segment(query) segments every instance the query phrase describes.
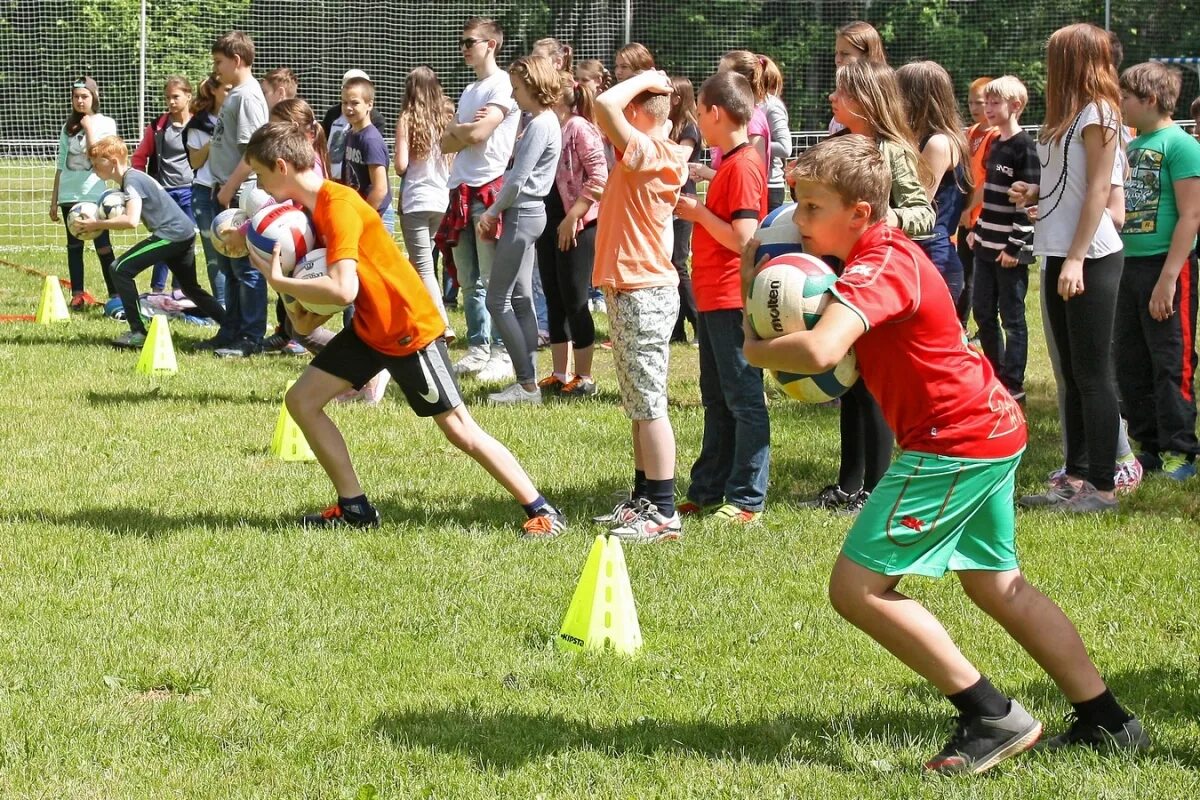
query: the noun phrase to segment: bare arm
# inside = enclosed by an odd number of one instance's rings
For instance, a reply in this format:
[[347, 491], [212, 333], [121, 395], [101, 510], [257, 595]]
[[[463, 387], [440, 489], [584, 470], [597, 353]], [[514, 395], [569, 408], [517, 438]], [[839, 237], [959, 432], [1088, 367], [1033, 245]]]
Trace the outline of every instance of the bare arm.
[[395, 150], [393, 160], [393, 164], [395, 171], [398, 176], [402, 176], [406, 173], [409, 162], [409, 151], [407, 139], [407, 131], [401, 119], [397, 119], [395, 141]]
[[386, 166], [382, 164], [370, 164], [368, 168], [370, 183], [370, 189], [365, 199], [372, 208], [378, 208], [386, 196], [389, 190], [387, 170]]
[[193, 170], [200, 170], [208, 160], [210, 143], [206, 142], [202, 147], [188, 150], [188, 160]]
[[641, 92], [650, 91], [659, 94], [668, 94], [674, 89], [666, 73], [658, 70], [648, 70], [637, 74], [615, 85], [596, 98], [596, 124], [617, 150], [623, 151], [627, 148], [634, 129], [624, 115], [624, 110]]
[[758, 220], [754, 218], [739, 218], [728, 221], [723, 220], [692, 196], [682, 194], [676, 206], [676, 215], [680, 218], [700, 225], [724, 247], [736, 253], [741, 253], [754, 236], [758, 228]]
[[804, 374], [819, 374], [834, 368], [849, 351], [853, 344], [866, 330], [861, 318], [842, 303], [830, 302], [814, 329], [765, 340], [758, 338], [747, 321], [744, 325], [745, 329], [744, 355], [750, 364], [764, 369], [781, 370]]
[[496, 105], [489, 105], [478, 119], [468, 123], [453, 123], [448, 126], [441, 139], [442, 151], [446, 153], [458, 152], [469, 147], [486, 141], [505, 119], [506, 112]]
[[1082, 137], [1086, 155], [1086, 186], [1084, 200], [1072, 242], [1067, 254], [1067, 259], [1082, 262], [1085, 257], [1098, 228], [1112, 191], [1111, 176], [1119, 138], [1119, 134], [1100, 125], [1090, 125], [1083, 130]]
[[58, 222], [59, 217], [59, 209], [58, 205], [59, 189], [61, 174], [61, 169], [56, 169], [54, 176], [51, 196], [50, 201], [49, 215], [52, 221]]
[[1188, 260], [1196, 232], [1200, 227], [1200, 176], [1175, 180], [1174, 189], [1179, 217], [1174, 229], [1166, 258], [1150, 299], [1149, 311], [1156, 320], [1164, 321], [1172, 315], [1174, 297], [1178, 278]]
[[932, 198], [936, 192], [937, 188], [946, 172], [953, 168], [953, 156], [948, 138], [942, 134], [937, 134], [930, 138], [921, 152], [921, 157], [928, 168], [929, 173], [925, 187], [927, 195]]
[[104, 220], [97, 220], [81, 224], [81, 230], [121, 230], [136, 229], [140, 223], [143, 201], [137, 194], [129, 193], [125, 205], [125, 210], [121, 215]]

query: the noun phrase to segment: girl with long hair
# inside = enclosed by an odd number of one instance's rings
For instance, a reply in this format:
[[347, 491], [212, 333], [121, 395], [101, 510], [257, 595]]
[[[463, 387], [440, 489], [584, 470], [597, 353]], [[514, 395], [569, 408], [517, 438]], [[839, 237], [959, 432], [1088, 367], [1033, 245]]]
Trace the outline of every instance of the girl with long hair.
[[219, 267], [218, 255], [212, 243], [211, 225], [215, 214], [215, 206], [212, 199], [212, 187], [214, 180], [207, 163], [210, 143], [217, 121], [217, 115], [229, 89], [214, 76], [210, 76], [200, 83], [192, 102], [190, 118], [185, 127], [184, 136], [189, 162], [193, 170], [192, 195], [192, 214], [199, 231], [212, 293], [217, 302], [224, 306], [225, 300], [225, 283], [224, 276]]
[[1120, 422], [1119, 409], [1111, 347], [1118, 289], [1124, 265], [1123, 245], [1111, 213], [1107, 211], [1114, 185], [1122, 182], [1120, 91], [1109, 35], [1092, 24], [1077, 24], [1058, 29], [1047, 44], [1046, 114], [1038, 138], [1041, 184], [1014, 183], [1009, 195], [1019, 203], [1035, 207], [1034, 252], [1045, 264], [1042, 290], [1044, 309], [1061, 372], [1061, 415], [1065, 431], [1065, 471], [1045, 493], [1021, 498], [1022, 506], [1049, 506], [1076, 513], [1113, 511], [1116, 507], [1115, 479]]
[[932, 236], [918, 242], [944, 279], [956, 305], [964, 287], [963, 265], [951, 240], [973, 187], [972, 177], [967, 169], [970, 155], [951, 79], [945, 69], [931, 60], [908, 63], [895, 72], [913, 130], [921, 148], [921, 160], [925, 168], [925, 189], [931, 199], [936, 217]]
[[768, 172], [768, 211], [773, 210], [783, 204], [786, 198], [786, 183], [784, 177], [784, 166], [791, 156], [792, 144], [788, 110], [782, 98], [784, 81], [782, 72], [776, 62], [767, 56], [759, 55], [763, 65], [763, 85], [765, 96], [760, 105], [766, 116], [770, 132], [770, 160]]
[[439, 143], [442, 135], [454, 116], [454, 105], [446, 96], [435, 72], [427, 66], [417, 66], [406, 77], [403, 105], [396, 124], [394, 164], [397, 175], [402, 178], [400, 197], [400, 222], [405, 246], [411, 261], [446, 324], [447, 339], [452, 342], [454, 334], [450, 327], [436, 273], [433, 238], [440, 226], [449, 203], [448, 183], [449, 159], [442, 154]]
[[[113, 119], [100, 113], [99, 88], [91, 77], [82, 77], [73, 82], [70, 95], [71, 110], [60, 132], [57, 165], [54, 177], [49, 213], [50, 219], [57, 222], [61, 218], [66, 229], [68, 269], [72, 295], [69, 307], [79, 310], [91, 301], [85, 290], [84, 275], [84, 240], [75, 237], [68, 221], [68, 214], [72, 206], [81, 201], [97, 202], [105, 190], [105, 183], [95, 174], [87, 150], [102, 138], [117, 135], [117, 126]], [[93, 239], [109, 298], [117, 296], [112, 274], [114, 255], [108, 231], [103, 231]]]

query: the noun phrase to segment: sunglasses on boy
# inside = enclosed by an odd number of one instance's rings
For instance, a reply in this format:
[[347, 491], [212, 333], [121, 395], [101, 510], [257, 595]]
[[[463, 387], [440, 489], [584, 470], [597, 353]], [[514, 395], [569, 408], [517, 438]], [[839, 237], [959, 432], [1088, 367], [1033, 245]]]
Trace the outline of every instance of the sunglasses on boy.
[[460, 49], [469, 49], [480, 43], [489, 41], [486, 39], [481, 39], [469, 37], [464, 37], [459, 40], [459, 45]]

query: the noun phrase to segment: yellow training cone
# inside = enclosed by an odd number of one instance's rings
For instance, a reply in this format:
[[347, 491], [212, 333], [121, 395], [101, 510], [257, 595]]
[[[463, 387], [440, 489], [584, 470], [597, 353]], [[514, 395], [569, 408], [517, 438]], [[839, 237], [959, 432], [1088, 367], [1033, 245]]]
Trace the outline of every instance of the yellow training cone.
[[[165, 375], [177, 373], [177, 363], [167, 321], [162, 315], [154, 315], [136, 367], [136, 373], [148, 375]], [[135, 309], [132, 313], [138, 313]]]
[[609, 646], [619, 653], [631, 655], [637, 652], [643, 644], [631, 587], [619, 537], [601, 534], [596, 537], [563, 623], [557, 642], [559, 650], [603, 649]]
[[46, 276], [44, 280], [43, 291], [36, 315], [35, 320], [37, 324], [50, 324], [69, 320], [69, 313], [57, 276]]
[[[270, 450], [271, 454], [277, 456], [285, 461], [315, 461], [316, 457], [307, 442], [302, 431], [291, 417], [284, 402], [281, 408], [273, 436]], [[290, 388], [294, 381], [290, 381], [286, 388]]]

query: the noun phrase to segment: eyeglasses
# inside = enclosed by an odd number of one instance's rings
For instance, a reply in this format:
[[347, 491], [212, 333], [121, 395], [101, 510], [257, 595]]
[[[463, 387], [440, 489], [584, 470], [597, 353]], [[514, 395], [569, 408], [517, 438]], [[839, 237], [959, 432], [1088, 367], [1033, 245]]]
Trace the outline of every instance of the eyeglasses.
[[488, 40], [466, 37], [459, 39], [459, 45], [460, 49], [469, 49], [475, 46], [477, 44]]

